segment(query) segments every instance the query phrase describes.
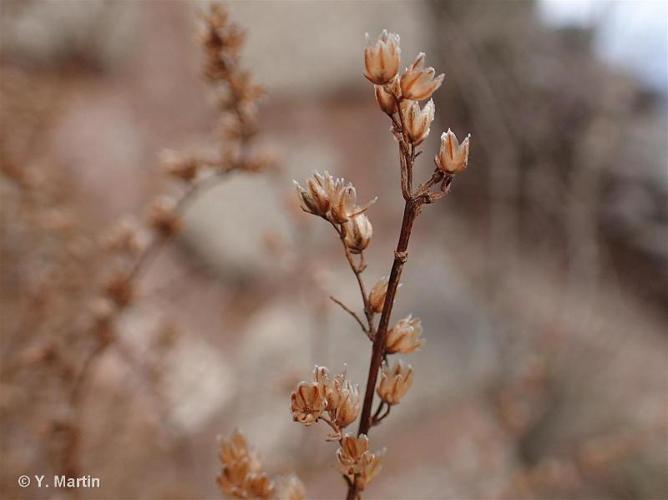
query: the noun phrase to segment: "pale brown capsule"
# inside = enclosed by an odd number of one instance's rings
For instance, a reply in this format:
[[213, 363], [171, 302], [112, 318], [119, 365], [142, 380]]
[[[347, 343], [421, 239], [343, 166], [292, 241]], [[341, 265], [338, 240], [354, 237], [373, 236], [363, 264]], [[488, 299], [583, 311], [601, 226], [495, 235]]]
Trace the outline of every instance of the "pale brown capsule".
[[422, 332], [422, 327], [420, 319], [414, 318], [411, 315], [398, 321], [396, 325], [388, 331], [386, 341], [386, 353], [391, 354], [400, 352], [403, 353], [410, 353], [415, 351], [421, 347], [424, 343], [424, 339], [421, 338]]
[[373, 228], [368, 218], [363, 212], [351, 218], [349, 221], [344, 224], [345, 237], [344, 241], [347, 247], [352, 253], [357, 254], [361, 253], [369, 245], [373, 232]]
[[373, 479], [381, 469], [381, 464], [380, 459], [383, 453], [371, 453], [368, 449], [368, 439], [366, 435], [362, 434], [358, 437], [353, 436], [346, 434], [341, 440], [341, 445], [337, 452], [337, 460], [339, 468], [344, 475], [354, 482], [360, 491], [364, 489]]
[[382, 85], [375, 85], [375, 94], [376, 100], [381, 110], [385, 113], [391, 116], [397, 111], [397, 102], [393, 94], [386, 91]]
[[325, 410], [327, 406], [327, 401], [323, 389], [320, 384], [316, 383], [300, 382], [296, 390], [291, 393], [291, 408], [294, 420], [308, 426], [316, 422]]
[[[347, 186], [334, 187], [331, 197], [331, 202], [330, 213], [332, 220], [338, 223], [342, 223], [347, 222], [356, 209], [356, 191], [352, 184], [348, 184]], [[342, 181], [342, 179], [337, 179], [337, 181]]]
[[396, 76], [399, 71], [400, 63], [400, 57], [399, 36], [384, 29], [375, 42], [371, 42], [368, 34], [366, 34], [367, 46], [364, 51], [365, 73], [365, 77], [374, 84], [381, 85], [389, 82]]
[[388, 279], [384, 277], [376, 283], [372, 289], [369, 294], [368, 301], [371, 312], [376, 313], [381, 313], [383, 309], [388, 286]]
[[261, 478], [260, 469], [261, 465], [259, 460], [248, 445], [243, 435], [236, 430], [232, 437], [226, 440], [221, 440], [219, 448], [219, 458], [223, 468], [217, 478], [217, 482], [222, 491], [228, 495], [245, 498], [249, 495], [249, 488], [253, 488], [256, 497], [264, 498], [268, 496], [261, 496], [268, 486]]
[[418, 145], [423, 142], [430, 132], [430, 126], [434, 118], [435, 107], [432, 99], [421, 109], [418, 101], [408, 100], [401, 101], [401, 114], [406, 133], [411, 143]]
[[355, 421], [360, 411], [361, 401], [358, 386], [354, 385], [349, 381], [345, 381], [343, 384], [335, 389], [338, 393], [338, 403], [336, 407], [331, 413], [334, 422], [341, 430]]
[[438, 168], [445, 173], [450, 174], [456, 174], [464, 170], [467, 166], [468, 162], [470, 133], [460, 145], [455, 134], [449, 129], [441, 135], [441, 143], [439, 153], [435, 158], [435, 162]]
[[336, 454], [340, 470], [345, 474], [354, 474], [354, 468], [361, 458], [363, 454], [368, 452], [369, 444], [368, 438], [364, 433], [357, 436], [346, 434], [341, 440], [341, 444]]
[[378, 394], [382, 400], [391, 405], [398, 404], [411, 386], [413, 379], [413, 373], [411, 365], [404, 365], [402, 361], [398, 361], [394, 365], [390, 366], [386, 363], [383, 364], [380, 382], [377, 389]]
[[420, 52], [415, 60], [405, 71], [401, 76], [400, 83], [402, 94], [405, 99], [410, 99], [419, 101], [429, 99], [432, 95], [441, 85], [444, 79], [444, 74], [434, 77], [435, 71], [433, 67], [424, 68], [425, 53]]

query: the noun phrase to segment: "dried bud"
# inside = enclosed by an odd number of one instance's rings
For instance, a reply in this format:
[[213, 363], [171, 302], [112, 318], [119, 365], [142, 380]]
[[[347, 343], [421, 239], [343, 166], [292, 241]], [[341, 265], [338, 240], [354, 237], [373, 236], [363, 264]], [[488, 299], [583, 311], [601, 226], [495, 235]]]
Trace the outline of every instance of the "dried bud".
[[369, 294], [368, 301], [371, 312], [376, 313], [381, 313], [383, 309], [388, 286], [388, 279], [384, 277], [376, 283]]
[[382, 85], [391, 81], [398, 74], [400, 63], [400, 57], [399, 36], [384, 29], [375, 42], [371, 43], [369, 35], [366, 33], [367, 46], [364, 53], [365, 71], [365, 77], [375, 84]]
[[358, 437], [347, 435], [341, 439], [341, 446], [337, 451], [337, 459], [339, 468], [343, 474], [356, 484], [357, 488], [361, 491], [369, 484], [381, 469], [381, 463], [380, 458], [383, 453], [372, 453], [368, 451], [368, 438], [363, 433]]
[[391, 116], [397, 111], [397, 103], [395, 98], [392, 93], [388, 92], [384, 89], [382, 85], [375, 85], [375, 94], [376, 100], [381, 110], [385, 113]]
[[381, 379], [378, 387], [377, 392], [381, 399], [390, 405], [394, 405], [399, 403], [401, 399], [412, 385], [413, 377], [412, 367], [409, 365], [404, 365], [402, 361], [398, 361], [391, 367], [385, 362], [382, 368]]
[[435, 159], [437, 167], [446, 174], [456, 174], [462, 171], [467, 167], [469, 151], [469, 147], [470, 133], [460, 145], [455, 134], [449, 129], [441, 135], [441, 143], [439, 152]]
[[416, 145], [422, 143], [429, 133], [431, 124], [433, 120], [435, 109], [433, 101], [431, 99], [421, 110], [418, 101], [408, 100], [401, 101], [401, 109], [402, 119], [405, 126], [405, 130], [410, 142]]
[[303, 484], [296, 475], [290, 475], [281, 479], [277, 488], [276, 495], [277, 500], [305, 500], [305, 489]]
[[351, 218], [349, 221], [344, 224], [345, 238], [345, 243], [347, 247], [352, 253], [357, 254], [361, 253], [368, 245], [371, 239], [373, 232], [372, 226], [368, 218], [363, 212]]
[[296, 390], [291, 393], [291, 408], [294, 420], [308, 426], [317, 421], [325, 410], [327, 406], [327, 402], [324, 391], [321, 385], [317, 383], [300, 382]]
[[429, 99], [432, 95], [441, 85], [444, 79], [443, 73], [434, 79], [435, 70], [431, 67], [425, 69], [424, 66], [425, 53], [419, 53], [412, 65], [408, 67], [401, 76], [400, 83], [403, 97], [407, 99], [411, 99], [419, 101]]
[[421, 338], [422, 332], [422, 326], [419, 318], [414, 318], [411, 315], [398, 321], [396, 325], [388, 331], [386, 342], [386, 353], [391, 354], [400, 352], [403, 353], [410, 353], [415, 351], [424, 344], [424, 339]]
[[165, 237], [168, 237], [178, 232], [181, 228], [181, 220], [177, 212], [177, 203], [173, 198], [162, 196], [154, 201], [149, 209], [148, 218], [151, 227], [155, 229], [159, 233]]

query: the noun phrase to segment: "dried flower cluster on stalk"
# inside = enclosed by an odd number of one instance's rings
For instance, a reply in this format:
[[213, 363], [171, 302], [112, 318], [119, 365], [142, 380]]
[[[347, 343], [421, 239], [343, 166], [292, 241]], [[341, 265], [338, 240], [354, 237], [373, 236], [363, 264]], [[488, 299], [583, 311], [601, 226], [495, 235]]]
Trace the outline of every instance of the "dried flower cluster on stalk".
[[[371, 428], [387, 417], [392, 407], [400, 403], [413, 383], [413, 368], [400, 360], [391, 362], [388, 357], [393, 354], [409, 354], [424, 346], [421, 321], [409, 315], [390, 327], [390, 320], [414, 222], [424, 205], [432, 203], [447, 194], [455, 175], [463, 171], [468, 164], [469, 136], [460, 143], [451, 130], [442, 134], [440, 149], [434, 159], [435, 167], [429, 179], [415, 187], [413, 180], [415, 160], [421, 152], [419, 148], [430, 133], [436, 107], [430, 97], [444, 82], [444, 75], [436, 76], [433, 68], [425, 66], [425, 53], [420, 53], [411, 65], [400, 73], [400, 57], [399, 36], [384, 30], [376, 41], [369, 41], [364, 52], [365, 77], [374, 85], [375, 98], [380, 108], [391, 120], [393, 134], [399, 146], [399, 177], [405, 206], [400, 233], [390, 274], [379, 280], [368, 292], [363, 277], [366, 266], [364, 252], [372, 240], [373, 230], [367, 211], [373, 201], [362, 206], [357, 204], [357, 191], [353, 185], [326, 172], [316, 173], [302, 185], [295, 182], [302, 210], [327, 221], [339, 236], [346, 259], [355, 276], [361, 294], [362, 316], [332, 296], [333, 301], [350, 314], [373, 344], [366, 389], [361, 404], [357, 388], [341, 374], [332, 379], [325, 367], [316, 367], [312, 381], [300, 383], [291, 395], [291, 409], [294, 420], [308, 426], [323, 420], [332, 430], [327, 439], [338, 441], [337, 462], [348, 487], [347, 500], [355, 500], [381, 470], [381, 453], [370, 453], [368, 435]], [[357, 435], [344, 434], [342, 430], [356, 419], [361, 414]], [[373, 412], [374, 394], [379, 395], [380, 401]]]
[[[144, 221], [124, 219], [112, 227], [94, 243], [81, 233], [76, 240], [71, 235], [75, 230], [71, 218], [49, 206], [43, 216], [49, 216], [49, 224], [74, 243], [62, 262], [52, 262], [53, 276], [44, 275], [35, 286], [39, 293], [34, 306], [28, 308], [33, 317], [50, 317], [49, 335], [40, 335], [31, 317], [17, 328], [17, 345], [29, 344], [9, 369], [2, 369], [3, 380], [33, 370], [36, 363], [49, 364], [50, 374], [41, 378], [61, 385], [49, 393], [64, 405], [59, 415], [42, 426], [49, 433], [42, 440], [46, 448], [58, 448], [51, 463], [53, 470], [79, 477], [83, 472], [80, 461], [85, 398], [98, 363], [113, 345], [127, 364], [137, 364], [151, 375], [156, 372], [144, 360], [140, 360], [116, 333], [119, 316], [140, 299], [136, 284], [139, 278], [160, 251], [183, 227], [183, 213], [198, 194], [222, 181], [232, 172], [259, 172], [272, 165], [268, 154], [256, 151], [254, 140], [257, 133], [257, 103], [262, 91], [239, 65], [239, 52], [243, 39], [241, 31], [228, 21], [226, 12], [221, 7], [213, 7], [201, 39], [205, 54], [205, 75], [216, 95], [222, 134], [216, 141], [222, 147], [209, 157], [167, 151], [163, 161], [165, 173], [176, 183], [173, 195], [161, 195], [148, 205]], [[0, 166], [3, 176], [14, 177], [26, 202], [41, 199], [47, 194], [40, 180], [12, 174], [22, 169], [4, 160]], [[61, 277], [67, 277], [69, 282], [63, 285]], [[75, 289], [71, 282], [80, 280]], [[65, 312], [64, 301], [69, 309]]]
[[270, 499], [287, 500], [304, 500], [304, 486], [296, 476], [292, 475], [277, 477], [272, 477], [262, 471], [262, 465], [258, 456], [240, 432], [236, 431], [229, 440], [220, 440], [219, 458], [222, 465], [221, 472], [217, 478], [217, 482], [221, 490], [228, 495], [240, 498]]

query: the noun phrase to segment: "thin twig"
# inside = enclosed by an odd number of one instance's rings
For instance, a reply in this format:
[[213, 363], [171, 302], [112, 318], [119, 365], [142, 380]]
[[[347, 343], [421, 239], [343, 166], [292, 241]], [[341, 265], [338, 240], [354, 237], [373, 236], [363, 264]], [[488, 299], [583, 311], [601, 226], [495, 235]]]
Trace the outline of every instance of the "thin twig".
[[343, 303], [339, 300], [332, 296], [329, 296], [330, 300], [331, 300], [338, 305], [345, 311], [351, 315], [357, 322], [365, 333], [369, 336], [369, 332], [359, 316], [353, 311]]

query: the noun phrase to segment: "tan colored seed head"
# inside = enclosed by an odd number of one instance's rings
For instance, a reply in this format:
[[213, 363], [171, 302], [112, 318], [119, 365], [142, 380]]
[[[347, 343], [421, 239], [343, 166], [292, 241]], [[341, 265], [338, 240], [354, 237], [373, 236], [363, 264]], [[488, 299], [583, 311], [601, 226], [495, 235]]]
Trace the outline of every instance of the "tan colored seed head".
[[388, 286], [388, 280], [385, 276], [376, 283], [372, 289], [369, 294], [368, 301], [371, 312], [376, 313], [381, 313], [383, 309]]
[[434, 118], [435, 108], [433, 101], [431, 100], [421, 109], [419, 103], [413, 100], [403, 100], [401, 103], [401, 110], [402, 118], [407, 136], [412, 144], [417, 145], [423, 142], [430, 132], [430, 126]]
[[419, 101], [429, 99], [432, 95], [441, 85], [444, 79], [444, 74], [434, 77], [435, 71], [433, 67], [424, 68], [425, 53], [419, 53], [414, 62], [405, 71], [401, 76], [400, 83], [402, 94], [405, 99], [410, 99]]
[[424, 343], [424, 339], [421, 337], [422, 333], [422, 326], [419, 318], [413, 318], [409, 316], [398, 321], [396, 325], [388, 331], [386, 341], [386, 353], [391, 354], [400, 352], [403, 353], [410, 353], [415, 351], [421, 347]]
[[385, 113], [391, 116], [397, 111], [397, 102], [393, 94], [385, 90], [382, 85], [375, 85], [375, 94], [376, 100], [381, 110]]
[[325, 410], [327, 406], [327, 401], [322, 386], [317, 383], [301, 382], [296, 389], [291, 395], [291, 408], [294, 420], [308, 426], [316, 422]]
[[366, 35], [367, 41], [367, 46], [364, 51], [365, 77], [374, 84], [381, 85], [389, 82], [398, 74], [400, 65], [400, 58], [399, 35], [383, 30], [378, 38], [375, 42], [371, 42], [368, 34]]
[[464, 170], [467, 166], [468, 162], [470, 134], [460, 144], [455, 134], [449, 129], [441, 135], [441, 143], [439, 152], [435, 159], [436, 164], [439, 169], [445, 173], [450, 174], [456, 174]]
[[413, 373], [411, 365], [405, 365], [402, 361], [398, 361], [394, 365], [390, 366], [386, 363], [383, 364], [380, 382], [377, 389], [378, 394], [382, 400], [391, 405], [398, 404], [411, 386], [413, 379]]
[[360, 213], [351, 218], [349, 221], [344, 224], [345, 237], [344, 241], [347, 247], [352, 253], [357, 254], [361, 253], [367, 247], [371, 240], [373, 233], [373, 228], [366, 214]]

